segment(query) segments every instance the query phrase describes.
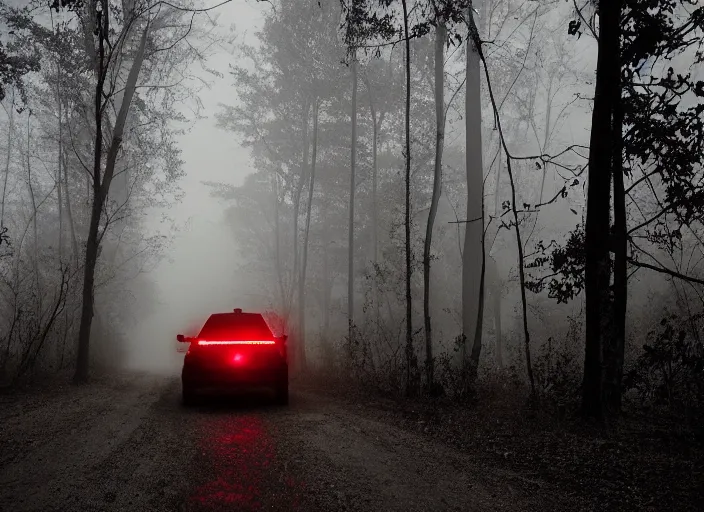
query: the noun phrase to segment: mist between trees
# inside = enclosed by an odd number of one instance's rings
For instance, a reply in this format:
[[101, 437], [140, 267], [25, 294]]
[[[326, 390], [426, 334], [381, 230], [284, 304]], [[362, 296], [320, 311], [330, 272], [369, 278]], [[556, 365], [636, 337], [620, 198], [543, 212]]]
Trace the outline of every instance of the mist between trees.
[[[702, 329], [701, 155], [704, 84], [701, 80], [703, 7], [687, 0], [548, 1], [305, 0], [263, 3], [264, 20], [254, 45], [233, 43], [230, 72], [219, 77], [232, 83], [232, 101], [221, 106], [216, 123], [250, 151], [254, 171], [241, 186], [211, 182], [212, 197], [220, 201], [243, 261], [241, 291], [264, 295], [259, 303], [291, 338], [292, 363], [298, 371], [352, 378], [380, 390], [399, 394], [445, 396], [460, 400], [481, 399], [482, 383], [516, 388], [534, 401], [580, 406], [584, 415], [602, 418], [618, 415], [624, 403], [661, 408], [692, 418], [701, 413], [704, 396]], [[3, 195], [3, 374], [18, 375], [38, 364], [54, 367], [78, 365], [77, 379], [86, 379], [92, 317], [91, 353], [107, 353], [133, 303], [123, 298], [130, 291], [149, 304], [150, 279], [138, 271], [163, 253], [165, 239], [144, 239], [140, 220], [154, 200], [173, 201], [183, 169], [174, 140], [182, 102], [197, 96], [196, 82], [181, 79], [195, 62], [204, 63], [215, 37], [206, 11], [218, 3], [122, 2], [71, 2], [54, 11], [3, 9], [4, 22], [14, 30], [2, 48], [6, 159]]]
[[175, 202], [182, 195], [177, 183], [184, 173], [176, 140], [183, 129], [184, 111], [199, 112], [198, 94], [204, 85], [191, 74], [193, 65], [205, 62], [210, 53], [212, 23], [193, 5], [171, 6], [161, 2], [60, 1], [50, 5], [44, 2], [2, 2], [0, 8], [5, 31], [0, 56], [2, 63], [3, 144], [1, 285], [2, 291], [2, 335], [0, 345], [0, 376], [7, 383], [32, 373], [73, 369], [78, 383], [88, 380], [88, 368], [119, 364], [125, 359], [126, 329], [154, 312], [155, 288], [147, 274], [167, 250], [170, 234], [148, 235], [143, 226], [148, 215]]

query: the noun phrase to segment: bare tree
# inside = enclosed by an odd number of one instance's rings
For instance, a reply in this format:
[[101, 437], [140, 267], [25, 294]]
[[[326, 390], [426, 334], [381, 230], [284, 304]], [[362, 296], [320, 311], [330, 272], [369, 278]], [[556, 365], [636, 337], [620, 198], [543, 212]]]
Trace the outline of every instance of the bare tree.
[[412, 262], [411, 229], [411, 150], [410, 127], [411, 79], [411, 51], [409, 27], [409, 17], [407, 1], [402, 0], [403, 14], [403, 31], [405, 42], [406, 94], [405, 117], [405, 215], [404, 223], [405, 231], [405, 265], [406, 305], [406, 361], [407, 369], [406, 378], [407, 394], [414, 394], [416, 390], [413, 382], [417, 365], [415, 351], [413, 345], [412, 310], [412, 289], [411, 284]]
[[426, 344], [426, 376], [428, 389], [432, 389], [434, 381], [434, 367], [432, 329], [430, 311], [430, 263], [433, 229], [442, 188], [442, 158], [445, 133], [444, 74], [444, 47], [446, 43], [447, 33], [444, 21], [439, 19], [437, 23], [435, 34], [435, 54], [434, 58], [435, 74], [436, 139], [435, 159], [432, 196], [425, 237], [423, 262], [424, 268], [424, 320]]
[[299, 360], [299, 366], [301, 370], [305, 370], [306, 366], [305, 337], [305, 291], [310, 227], [314, 192], [317, 155], [318, 137], [318, 127], [320, 100], [316, 97], [313, 103], [313, 137], [311, 163], [307, 208], [303, 245], [301, 276], [299, 282], [299, 342], [298, 346]]
[[351, 60], [352, 82], [351, 125], [352, 134], [351, 139], [350, 162], [349, 210], [348, 232], [348, 335], [351, 341], [354, 335], [354, 293], [355, 289], [354, 270], [354, 213], [355, 209], [356, 169], [357, 133], [357, 92], [358, 88], [357, 61], [356, 50]]
[[[186, 39], [193, 27], [193, 18], [197, 12], [206, 12], [212, 8], [196, 9], [176, 6], [158, 1], [144, 3], [124, 2], [119, 16], [110, 8], [108, 0], [93, 0], [86, 3], [80, 13], [85, 51], [90, 59], [95, 86], [93, 98], [94, 136], [92, 168], [86, 169], [89, 181], [90, 215], [85, 252], [81, 318], [79, 330], [75, 381], [80, 383], [88, 380], [90, 335], [94, 311], [95, 272], [103, 239], [111, 223], [121, 219], [120, 212], [123, 205], [112, 206], [111, 213], [107, 208], [112, 198], [110, 192], [113, 180], [123, 169], [115, 171], [126, 134], [126, 127], [149, 45], [153, 41], [166, 44], [150, 52], [150, 58], [158, 52], [165, 56]], [[175, 71], [172, 66], [162, 70], [167, 77]], [[195, 51], [189, 58], [201, 58], [199, 52]], [[109, 115], [110, 110], [116, 112], [114, 118]], [[159, 42], [156, 34], [164, 34]]]
[[473, 37], [472, 30], [476, 30], [473, 20], [473, 9], [471, 5], [467, 13], [470, 35], [467, 39], [466, 66], [466, 101], [465, 105], [466, 141], [467, 205], [467, 220], [465, 227], [462, 280], [462, 317], [464, 340], [472, 339], [471, 352], [467, 354], [467, 341], [462, 346], [462, 354], [463, 364], [470, 364], [472, 376], [476, 371], [481, 353], [485, 263], [484, 239], [483, 184], [483, 160], [482, 156], [480, 55], [481, 49], [477, 46], [478, 35]]
[[7, 194], [7, 188], [10, 169], [10, 165], [12, 153], [12, 146], [14, 127], [15, 95], [13, 87], [9, 109], [6, 109], [9, 119], [7, 141], [7, 150], [3, 182], [2, 202], [0, 208], [0, 229], [4, 228], [5, 210], [5, 205]]
[[[105, 110], [110, 103], [104, 100], [106, 83], [109, 75], [109, 63], [114, 56], [109, 48], [114, 48], [115, 42], [110, 41], [110, 18], [107, 0], [88, 2], [86, 9], [86, 17], [90, 19], [96, 14], [96, 25], [98, 40], [96, 67], [95, 112], [95, 124], [96, 130], [93, 167], [91, 176], [92, 204], [89, 228], [86, 244], [84, 271], [83, 300], [78, 346], [76, 371], [73, 379], [77, 382], [84, 382], [88, 380], [90, 331], [94, 312], [94, 299], [95, 271], [101, 239], [105, 232], [100, 230], [100, 222], [113, 177], [118, 153], [122, 143], [123, 132], [143, 61], [151, 23], [151, 19], [148, 13], [142, 29], [138, 48], [127, 78], [124, 95], [113, 129], [112, 137], [105, 156], [105, 169], [103, 173], [103, 125]], [[127, 22], [120, 34], [120, 39], [126, 40], [133, 27], [141, 17], [133, 5], [125, 14]]]

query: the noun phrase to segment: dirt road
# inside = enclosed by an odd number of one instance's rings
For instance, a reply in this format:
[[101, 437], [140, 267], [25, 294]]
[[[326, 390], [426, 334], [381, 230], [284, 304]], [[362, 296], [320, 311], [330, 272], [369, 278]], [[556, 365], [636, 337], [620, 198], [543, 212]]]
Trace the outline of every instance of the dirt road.
[[258, 397], [231, 402], [219, 401], [188, 409], [181, 407], [178, 378], [125, 375], [82, 387], [65, 386], [0, 397], [0, 511], [132, 511], [195, 511], [218, 510], [241, 511], [267, 510], [284, 511], [410, 511], [576, 510], [580, 508], [545, 482], [535, 482], [473, 462], [468, 455], [390, 425], [371, 420], [356, 409], [307, 392], [293, 390], [289, 407], [270, 405]]

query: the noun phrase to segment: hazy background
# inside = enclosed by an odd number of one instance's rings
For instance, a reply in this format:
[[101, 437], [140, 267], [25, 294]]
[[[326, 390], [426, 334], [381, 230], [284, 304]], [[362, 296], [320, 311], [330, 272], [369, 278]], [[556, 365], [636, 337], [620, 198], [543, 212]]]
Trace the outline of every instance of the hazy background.
[[[168, 254], [148, 276], [156, 285], [158, 299], [153, 315], [131, 327], [130, 365], [137, 368], [171, 370], [179, 357], [175, 351], [175, 335], [191, 329], [199, 329], [209, 313], [241, 307], [256, 307], [256, 297], [239, 295], [235, 274], [236, 246], [230, 230], [223, 221], [224, 204], [210, 197], [210, 189], [201, 182], [211, 181], [239, 185], [247, 174], [251, 173], [249, 150], [240, 147], [234, 135], [216, 127], [214, 115], [220, 103], [235, 103], [234, 89], [228, 70], [233, 57], [229, 48], [223, 46], [216, 49], [208, 63], [209, 67], [223, 74], [223, 78], [217, 78], [198, 67], [193, 73], [211, 83], [210, 90], [201, 95], [203, 118], [191, 121], [187, 132], [180, 141], [186, 176], [181, 181], [183, 199], [168, 210], [155, 210], [149, 227], [154, 233], [169, 232], [162, 220], [164, 213], [174, 220], [178, 230]], [[255, 32], [260, 28], [265, 10], [271, 9], [271, 5], [250, 0], [237, 0], [221, 7], [213, 17], [218, 23], [217, 31], [224, 34], [230, 33], [240, 41], [256, 44]], [[191, 119], [193, 114], [184, 109]]]
[[[195, 334], [210, 313], [235, 309], [278, 311], [287, 317], [289, 332], [321, 367], [361, 367], [382, 379], [401, 373], [401, 323], [405, 317], [403, 243], [403, 160], [405, 75], [399, 47], [360, 60], [361, 81], [357, 90], [357, 150], [353, 247], [348, 243], [352, 70], [344, 66], [338, 2], [234, 0], [224, 5], [215, 0], [197, 4], [216, 9], [199, 15], [199, 24], [184, 46], [140, 70], [141, 87], [152, 88], [146, 108], [135, 108], [135, 142], [122, 163], [133, 170], [139, 193], [130, 203], [130, 217], [113, 226], [103, 244], [90, 352], [102, 363], [123, 363], [146, 370], [170, 368], [178, 361], [176, 333]], [[522, 214], [525, 264], [529, 277], [549, 279], [548, 269], [537, 265], [538, 241], [561, 245], [585, 216], [585, 154], [570, 153], [542, 167], [524, 155], [556, 154], [574, 144], [589, 145], [596, 48], [592, 36], [571, 37], [566, 30], [575, 13], [571, 2], [530, 3], [498, 0], [479, 15], [488, 35], [487, 66], [512, 156], [514, 178], [509, 181], [484, 78], [469, 95], [480, 98], [481, 138], [472, 149], [466, 140], [464, 45], [445, 49], [446, 142], [443, 157], [443, 183], [430, 251], [433, 257], [429, 307], [439, 354], [450, 357], [463, 320], [475, 316], [463, 304], [459, 275], [470, 276], [482, 257], [479, 243], [466, 259], [462, 253], [463, 230], [457, 222], [481, 201], [480, 188], [467, 182], [466, 168], [483, 171], [490, 264], [481, 356], [488, 365], [503, 368], [503, 345], [516, 368], [523, 368], [524, 331], [515, 232], [498, 223], [515, 187], [515, 204], [534, 205], [554, 197], [564, 185], [566, 197]], [[23, 314], [30, 303], [39, 316], [53, 311], [44, 298], [64, 288], [58, 272], [67, 226], [87, 234], [91, 194], [80, 159], [90, 158], [93, 143], [79, 107], [90, 104], [90, 80], [72, 78], [64, 87], [51, 87], [76, 45], [61, 46], [55, 54], [43, 46], [42, 72], [27, 76], [31, 112], [11, 116], [10, 97], [2, 104], [10, 122], [0, 126], [0, 138], [7, 146], [6, 228], [20, 249], [5, 255], [1, 284], [9, 297], [5, 325], [21, 371], [31, 370], [27, 362], [41, 355], [40, 366], [70, 367], [81, 302], [81, 272], [71, 277], [71, 287], [62, 316], [46, 322], [59, 339], [43, 354], [44, 325]], [[433, 36], [413, 40], [411, 135], [411, 250], [420, 264], [431, 196], [435, 150], [433, 82]], [[552, 358], [552, 340], [559, 340], [578, 368], [583, 354], [583, 295], [560, 305], [544, 291], [527, 293], [527, 326], [536, 352]], [[681, 307], [690, 291], [675, 289], [665, 274], [640, 271], [629, 276], [629, 343], [639, 351], [643, 339], [666, 305]], [[313, 92], [322, 95], [321, 129], [315, 140], [317, 170], [311, 200], [307, 199], [305, 168], [298, 160], [308, 116], [296, 113]], [[388, 358], [392, 371], [365, 368], [367, 346], [358, 362], [348, 322], [347, 283], [353, 283], [353, 320], [363, 341]], [[75, 216], [62, 210], [61, 191], [47, 162], [59, 161], [62, 146], [82, 144], [62, 166], [71, 176], [65, 196], [80, 206]], [[42, 7], [37, 23], [56, 30], [56, 42], [66, 41], [79, 20], [69, 12], [50, 14]], [[389, 115], [379, 128], [375, 167], [369, 104], [376, 103]], [[412, 272], [412, 309], [421, 312], [423, 289], [421, 265]], [[650, 191], [641, 192], [632, 215], [656, 209]], [[126, 171], [110, 188], [116, 202], [129, 191]], [[69, 124], [62, 123], [55, 109], [65, 103], [70, 109]], [[484, 152], [481, 164], [468, 167], [466, 156], [478, 154]], [[306, 263], [295, 269], [299, 248], [307, 247]], [[33, 334], [12, 330], [20, 316]], [[157, 36], [165, 49], [174, 36], [167, 30]], [[672, 61], [677, 70], [687, 70], [687, 55]], [[33, 43], [34, 35], [17, 33], [17, 44]], [[78, 255], [85, 242], [74, 235], [72, 253]], [[160, 118], [172, 129], [145, 128]], [[310, 237], [302, 232], [309, 205]], [[307, 270], [303, 287], [296, 286], [302, 267]], [[187, 125], [174, 125], [179, 113], [189, 120]], [[701, 251], [701, 244], [692, 242], [687, 251]], [[271, 202], [274, 175], [278, 200]], [[419, 354], [431, 352], [418, 342]], [[236, 67], [238, 85], [229, 71]], [[241, 105], [243, 112], [222, 105]]]

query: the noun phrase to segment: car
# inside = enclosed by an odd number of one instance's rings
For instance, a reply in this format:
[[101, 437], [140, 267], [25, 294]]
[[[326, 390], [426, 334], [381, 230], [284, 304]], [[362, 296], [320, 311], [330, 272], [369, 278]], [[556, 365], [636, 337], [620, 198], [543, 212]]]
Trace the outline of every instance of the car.
[[289, 398], [288, 381], [287, 335], [275, 336], [262, 315], [258, 313], [243, 312], [240, 308], [232, 312], [211, 314], [196, 337], [187, 337], [181, 334], [177, 335], [177, 341], [190, 344], [184, 358], [182, 373], [182, 398], [184, 405], [193, 405], [205, 392], [244, 390], [264, 387], [273, 388], [277, 403], [287, 406]]

